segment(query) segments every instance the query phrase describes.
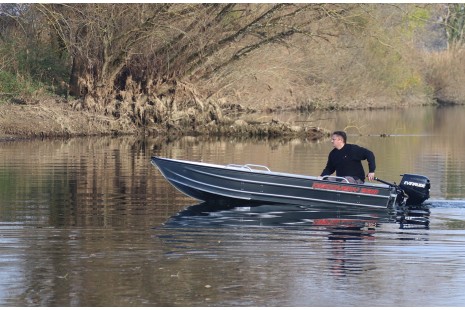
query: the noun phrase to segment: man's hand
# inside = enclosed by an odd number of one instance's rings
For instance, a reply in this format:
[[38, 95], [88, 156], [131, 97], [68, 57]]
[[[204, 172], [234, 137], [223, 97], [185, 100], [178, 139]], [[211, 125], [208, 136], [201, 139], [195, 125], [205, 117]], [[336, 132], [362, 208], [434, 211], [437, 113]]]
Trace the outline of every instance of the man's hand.
[[373, 181], [375, 177], [375, 173], [373, 172], [369, 172], [367, 176], [369, 181]]

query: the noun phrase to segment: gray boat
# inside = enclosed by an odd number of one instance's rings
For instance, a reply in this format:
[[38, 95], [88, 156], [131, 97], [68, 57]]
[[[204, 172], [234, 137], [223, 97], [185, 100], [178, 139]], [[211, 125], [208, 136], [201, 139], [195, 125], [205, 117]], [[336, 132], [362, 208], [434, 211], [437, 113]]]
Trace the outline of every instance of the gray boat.
[[201, 201], [232, 205], [249, 204], [284, 204], [310, 206], [339, 206], [371, 208], [391, 208], [395, 209], [410, 205], [419, 205], [429, 198], [430, 182], [427, 177], [414, 174], [404, 174], [399, 185], [376, 179], [381, 183], [354, 184], [342, 177], [326, 176], [321, 179], [317, 177], [271, 171], [267, 166], [251, 164], [240, 165], [234, 164], [222, 165], [165, 158], [154, 156], [151, 161], [171, 184], [185, 194]]

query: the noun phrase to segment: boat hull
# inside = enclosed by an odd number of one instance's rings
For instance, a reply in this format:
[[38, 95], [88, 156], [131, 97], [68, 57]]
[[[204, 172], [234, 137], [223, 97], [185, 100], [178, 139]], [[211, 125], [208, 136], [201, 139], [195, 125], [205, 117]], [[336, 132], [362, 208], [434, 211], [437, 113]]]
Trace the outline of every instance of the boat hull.
[[258, 166], [219, 165], [197, 162], [171, 159], [153, 156], [152, 162], [172, 185], [185, 194], [201, 201], [230, 204], [257, 203], [288, 204], [314, 206], [339, 206], [343, 205], [376, 208], [383, 208], [395, 206], [398, 194], [396, 188], [382, 184], [352, 184], [326, 180], [320, 180], [316, 177], [294, 174], [274, 172], [268, 170], [254, 169]]

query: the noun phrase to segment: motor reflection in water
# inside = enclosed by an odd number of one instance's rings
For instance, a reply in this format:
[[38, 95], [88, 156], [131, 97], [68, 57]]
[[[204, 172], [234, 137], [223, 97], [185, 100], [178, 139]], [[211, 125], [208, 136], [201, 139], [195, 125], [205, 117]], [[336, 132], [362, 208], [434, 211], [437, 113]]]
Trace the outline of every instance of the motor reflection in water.
[[165, 223], [165, 227], [205, 227], [244, 226], [257, 227], [270, 226], [288, 229], [305, 229], [329, 232], [329, 239], [336, 239], [371, 238], [379, 226], [383, 223], [398, 223], [400, 229], [428, 229], [430, 211], [428, 205], [415, 206], [404, 210], [382, 209], [343, 206], [330, 208], [326, 207], [276, 204], [224, 206], [207, 203], [201, 203], [188, 207], [171, 218]]

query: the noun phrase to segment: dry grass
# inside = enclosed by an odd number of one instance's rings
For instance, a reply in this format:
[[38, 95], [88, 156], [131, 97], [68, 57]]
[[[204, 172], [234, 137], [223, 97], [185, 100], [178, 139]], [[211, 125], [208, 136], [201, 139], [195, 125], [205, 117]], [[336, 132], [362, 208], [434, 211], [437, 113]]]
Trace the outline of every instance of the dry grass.
[[275, 45], [268, 49], [259, 51], [236, 63], [233, 68], [226, 69], [207, 81], [198, 85], [201, 93], [210, 93], [211, 100], [237, 104], [260, 110], [283, 108], [301, 108], [306, 110], [329, 109], [381, 108], [405, 105], [419, 105], [427, 103], [429, 99], [425, 80], [421, 74], [422, 63], [418, 61], [413, 49], [404, 48], [405, 55], [398, 56], [396, 51], [385, 49], [386, 56], [380, 57], [366, 46], [359, 46], [352, 48], [341, 48], [337, 42], [327, 42], [307, 40], [303, 38], [296, 38], [287, 46]]
[[453, 49], [451, 50], [428, 54], [424, 56], [427, 65], [425, 69], [425, 75], [434, 93], [434, 97], [440, 102], [444, 103], [465, 104], [465, 50], [461, 49]]
[[76, 111], [69, 103], [54, 99], [46, 99], [42, 98], [38, 104], [34, 105], [3, 104], [0, 110], [0, 139], [7, 137], [49, 137], [85, 135], [120, 134], [132, 134], [137, 132], [135, 125], [130, 122], [118, 121], [113, 118], [100, 114], [87, 111]]

